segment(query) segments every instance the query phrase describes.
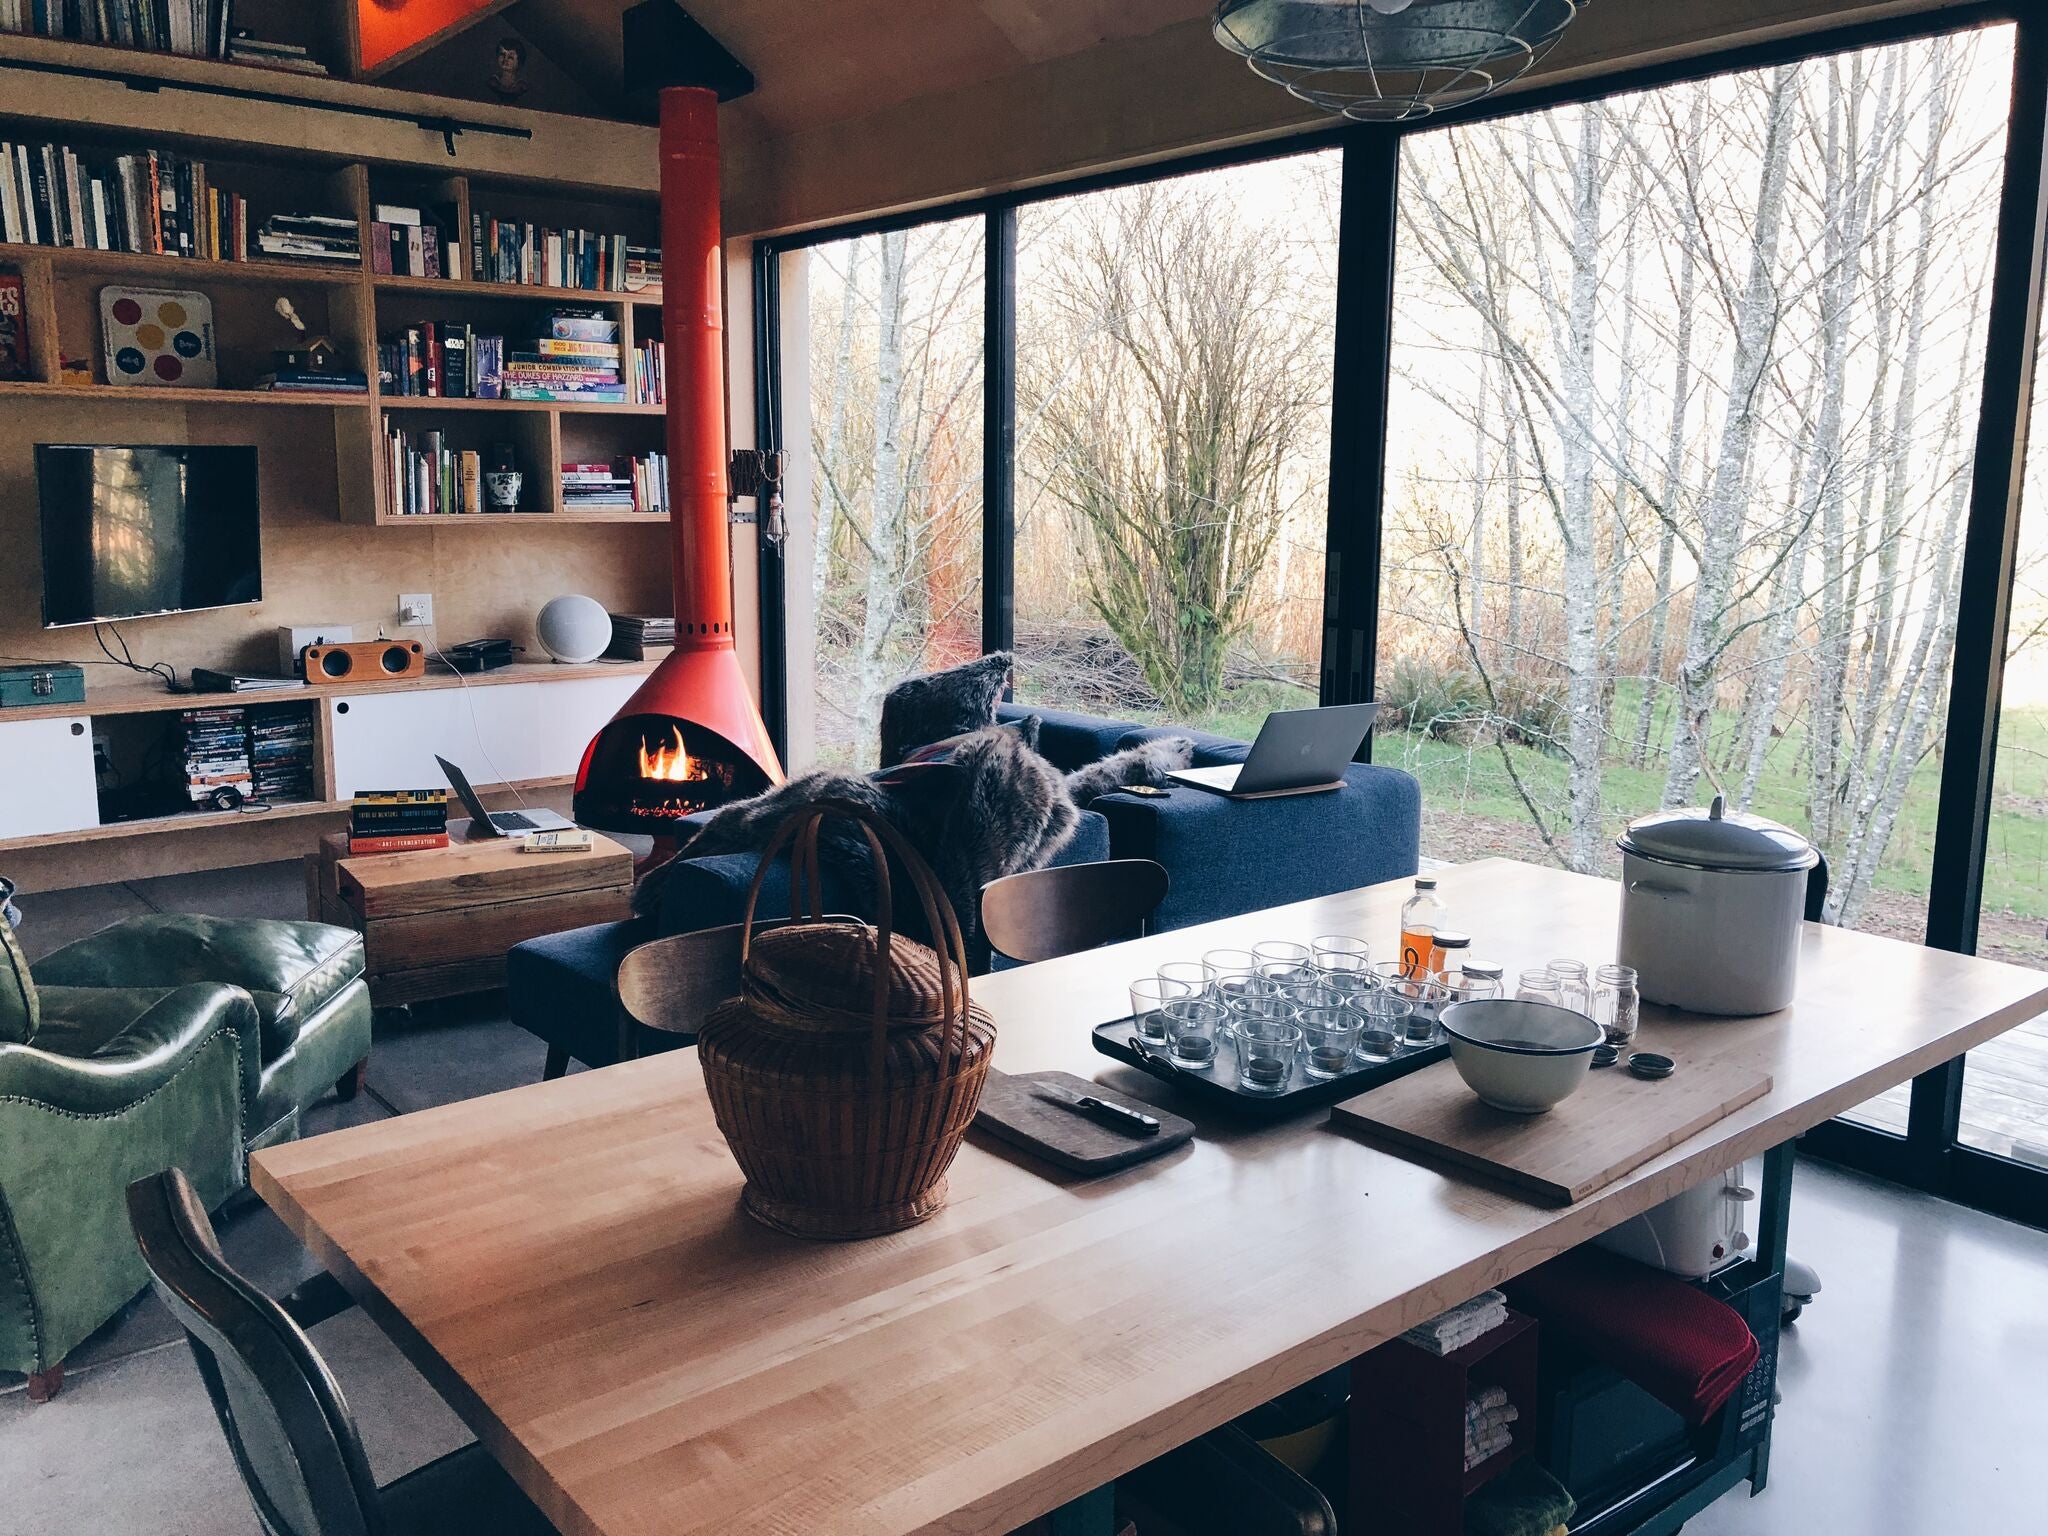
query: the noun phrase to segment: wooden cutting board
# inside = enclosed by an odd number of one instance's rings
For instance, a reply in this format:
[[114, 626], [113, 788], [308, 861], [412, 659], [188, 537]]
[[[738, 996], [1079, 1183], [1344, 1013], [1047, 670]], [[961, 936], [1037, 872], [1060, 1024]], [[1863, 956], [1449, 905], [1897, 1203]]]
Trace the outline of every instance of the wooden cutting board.
[[1620, 1066], [1591, 1071], [1585, 1085], [1553, 1110], [1531, 1117], [1492, 1109], [1474, 1095], [1447, 1060], [1332, 1107], [1332, 1121], [1422, 1161], [1439, 1161], [1482, 1174], [1541, 1204], [1572, 1205], [1769, 1091], [1772, 1077], [1738, 1062], [1680, 1059], [1674, 1075], [1660, 1081], [1639, 1080]]
[[[1187, 1142], [1196, 1130], [1193, 1122], [1144, 1101], [1066, 1073], [1054, 1071], [1013, 1075], [990, 1070], [974, 1123], [976, 1129], [1076, 1173], [1100, 1176], [1165, 1153]], [[1132, 1107], [1161, 1121], [1159, 1133], [1141, 1137], [1124, 1133], [1040, 1096], [1035, 1089], [1042, 1082]]]

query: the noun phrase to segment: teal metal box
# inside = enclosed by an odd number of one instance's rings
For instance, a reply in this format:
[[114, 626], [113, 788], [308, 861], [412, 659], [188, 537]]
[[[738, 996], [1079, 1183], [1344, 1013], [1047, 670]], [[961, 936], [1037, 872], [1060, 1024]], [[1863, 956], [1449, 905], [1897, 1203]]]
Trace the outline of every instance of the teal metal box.
[[55, 662], [26, 665], [0, 665], [0, 709], [15, 707], [84, 704], [86, 693], [82, 668], [73, 664]]

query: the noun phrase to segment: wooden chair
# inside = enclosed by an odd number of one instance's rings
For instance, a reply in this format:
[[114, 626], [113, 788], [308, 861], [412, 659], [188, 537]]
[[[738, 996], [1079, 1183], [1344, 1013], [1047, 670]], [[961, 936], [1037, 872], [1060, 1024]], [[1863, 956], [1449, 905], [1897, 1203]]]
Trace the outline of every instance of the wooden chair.
[[[637, 1028], [695, 1037], [704, 1019], [720, 1004], [740, 993], [740, 941], [746, 925], [734, 924], [656, 939], [629, 951], [620, 964], [614, 986], [623, 1016], [620, 1060], [632, 1059], [637, 1053]], [[757, 932], [782, 925], [787, 919], [756, 922]], [[858, 922], [856, 918], [834, 914], [821, 919], [827, 922]]]
[[373, 1480], [354, 1421], [331, 1372], [296, 1317], [226, 1264], [203, 1206], [183, 1172], [175, 1168], [133, 1182], [126, 1191], [130, 1223], [160, 1297], [186, 1332], [198, 1370], [266, 1536], [555, 1536], [555, 1529], [480, 1445], [470, 1445], [380, 1488]]
[[998, 878], [984, 887], [981, 894], [981, 930], [994, 949], [1013, 960], [1029, 963], [1053, 958], [1143, 934], [1146, 922], [1168, 892], [1168, 872], [1155, 861], [1141, 859], [1104, 861], [1055, 867]]

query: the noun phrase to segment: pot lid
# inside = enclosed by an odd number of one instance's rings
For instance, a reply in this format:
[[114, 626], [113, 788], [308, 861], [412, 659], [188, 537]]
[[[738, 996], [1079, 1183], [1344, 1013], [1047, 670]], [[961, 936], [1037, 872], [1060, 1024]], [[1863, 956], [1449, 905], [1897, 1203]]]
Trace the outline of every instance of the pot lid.
[[1710, 807], [1663, 811], [1634, 820], [1616, 844], [1625, 852], [1663, 862], [1713, 870], [1780, 872], [1809, 869], [1819, 857], [1804, 835], [1778, 823], [1741, 812], [1727, 812], [1723, 798], [1717, 795]]

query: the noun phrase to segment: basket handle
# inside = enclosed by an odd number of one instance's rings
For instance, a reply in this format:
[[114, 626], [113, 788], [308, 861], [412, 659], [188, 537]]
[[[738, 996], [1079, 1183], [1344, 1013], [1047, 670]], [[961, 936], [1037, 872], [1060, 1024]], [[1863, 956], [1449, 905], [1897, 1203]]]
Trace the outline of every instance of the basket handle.
[[885, 850], [896, 854], [916, 893], [929, 930], [934, 935], [946, 1029], [941, 1041], [941, 1057], [965, 1049], [968, 1022], [967, 963], [964, 938], [957, 916], [925, 860], [899, 831], [870, 809], [848, 800], [828, 798], [798, 809], [782, 822], [768, 842], [749, 886], [742, 921], [740, 966], [748, 964], [761, 890], [775, 857], [786, 847], [791, 848], [791, 920], [798, 919], [800, 895], [808, 892], [814, 918], [822, 918], [822, 871], [819, 849], [819, 832], [826, 818], [836, 815], [859, 825], [876, 871], [878, 944], [875, 967], [869, 1073], [879, 1077], [885, 1050], [894, 905], [892, 879]]

